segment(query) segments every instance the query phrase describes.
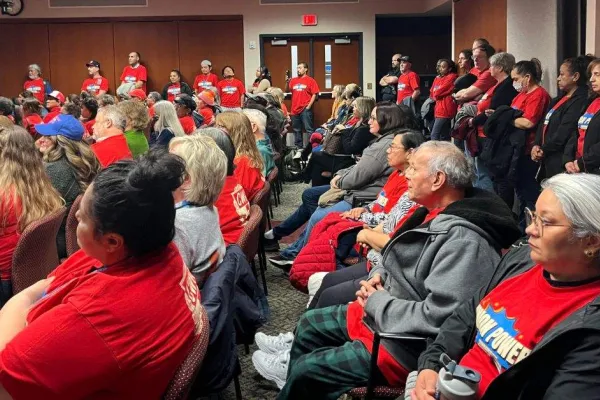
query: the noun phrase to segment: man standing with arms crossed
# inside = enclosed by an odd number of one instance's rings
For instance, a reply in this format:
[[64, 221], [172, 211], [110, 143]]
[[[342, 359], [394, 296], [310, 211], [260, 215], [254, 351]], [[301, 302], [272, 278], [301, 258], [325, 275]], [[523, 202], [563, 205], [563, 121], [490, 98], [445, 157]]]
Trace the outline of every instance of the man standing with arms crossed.
[[313, 132], [313, 114], [312, 107], [317, 98], [320, 89], [316, 81], [307, 75], [308, 71], [308, 64], [305, 62], [300, 62], [297, 67], [298, 76], [292, 79], [288, 78], [287, 83], [286, 91], [291, 91], [292, 95], [291, 114], [292, 125], [295, 138], [294, 144], [299, 151], [303, 148], [303, 129], [307, 132], [309, 137]]
[[400, 60], [402, 56], [401, 54], [395, 54], [392, 58], [392, 69], [388, 73], [380, 79], [379, 84], [382, 87], [381, 92], [381, 97], [382, 101], [390, 101], [395, 102], [397, 99], [397, 95], [396, 88], [400, 74]]

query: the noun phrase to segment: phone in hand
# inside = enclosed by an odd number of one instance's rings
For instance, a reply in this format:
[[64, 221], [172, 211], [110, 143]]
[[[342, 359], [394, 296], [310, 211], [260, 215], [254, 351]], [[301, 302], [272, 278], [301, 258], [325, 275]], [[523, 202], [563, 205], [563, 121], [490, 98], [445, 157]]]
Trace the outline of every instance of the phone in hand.
[[286, 80], [289, 80], [290, 78], [290, 70], [286, 70], [285, 74], [286, 78]]

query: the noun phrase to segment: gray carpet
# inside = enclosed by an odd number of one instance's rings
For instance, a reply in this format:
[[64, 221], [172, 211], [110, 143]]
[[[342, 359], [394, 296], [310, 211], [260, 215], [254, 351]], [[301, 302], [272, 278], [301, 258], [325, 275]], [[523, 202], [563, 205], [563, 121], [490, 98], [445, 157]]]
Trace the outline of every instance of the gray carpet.
[[[269, 295], [268, 299], [271, 311], [271, 321], [260, 330], [268, 334], [276, 334], [293, 330], [299, 317], [306, 307], [308, 296], [296, 290], [291, 286], [287, 277], [281, 270], [268, 264], [266, 276]], [[242, 370], [240, 381], [243, 400], [258, 400], [275, 399], [278, 389], [274, 383], [264, 380], [256, 373], [251, 360], [252, 353], [258, 348], [253, 344], [250, 348], [250, 352], [247, 356], [242, 345], [238, 348]], [[293, 212], [301, 202], [301, 193], [309, 185], [299, 184], [285, 184], [281, 198], [282, 204], [278, 207], [274, 207], [274, 220], [283, 220]], [[228, 389], [224, 392], [222, 398], [226, 400], [235, 400], [235, 392], [233, 382]]]

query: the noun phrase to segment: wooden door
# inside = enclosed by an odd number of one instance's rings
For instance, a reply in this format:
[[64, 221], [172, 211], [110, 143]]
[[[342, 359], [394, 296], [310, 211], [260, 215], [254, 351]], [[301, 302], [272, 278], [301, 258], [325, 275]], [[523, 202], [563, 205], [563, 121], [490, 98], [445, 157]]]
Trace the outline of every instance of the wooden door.
[[[285, 81], [285, 73], [289, 70], [291, 77], [296, 76], [297, 64], [300, 62], [306, 62], [310, 64], [310, 42], [309, 37], [295, 37], [287, 40], [287, 44], [283, 45], [273, 44], [272, 38], [266, 39], [264, 45], [264, 51], [263, 55], [264, 65], [268, 67], [271, 73], [272, 79], [272, 86], [278, 87], [285, 91], [286, 82]], [[258, 66], [246, 66], [255, 70]]]

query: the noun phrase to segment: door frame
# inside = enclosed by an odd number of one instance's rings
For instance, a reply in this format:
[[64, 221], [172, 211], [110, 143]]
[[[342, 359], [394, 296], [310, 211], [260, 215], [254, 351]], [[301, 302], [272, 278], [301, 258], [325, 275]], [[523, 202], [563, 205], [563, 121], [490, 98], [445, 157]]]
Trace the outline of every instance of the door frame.
[[[261, 65], [264, 65], [264, 46], [266, 40], [280, 39], [283, 40], [290, 38], [307, 37], [309, 38], [309, 65], [314, 65], [313, 42], [313, 38], [318, 37], [328, 37], [335, 39], [343, 38], [349, 36], [358, 36], [359, 52], [359, 80], [362, 88], [364, 82], [363, 73], [364, 68], [363, 49], [363, 32], [349, 32], [347, 33], [310, 33], [305, 34], [301, 33], [289, 34], [259, 34], [260, 56], [260, 61]], [[319, 97], [326, 98], [331, 98], [331, 92], [320, 92]]]

